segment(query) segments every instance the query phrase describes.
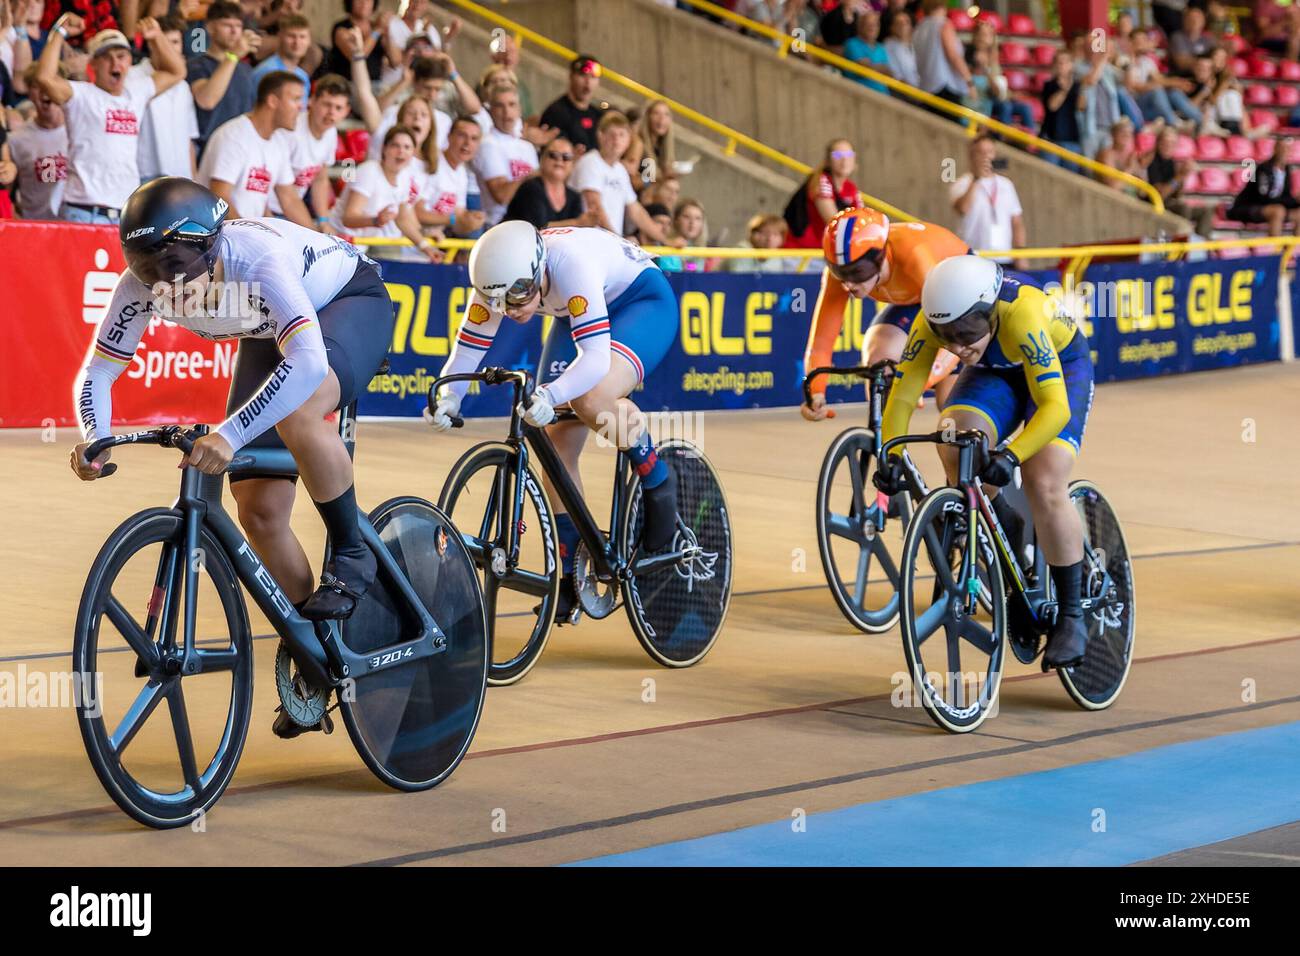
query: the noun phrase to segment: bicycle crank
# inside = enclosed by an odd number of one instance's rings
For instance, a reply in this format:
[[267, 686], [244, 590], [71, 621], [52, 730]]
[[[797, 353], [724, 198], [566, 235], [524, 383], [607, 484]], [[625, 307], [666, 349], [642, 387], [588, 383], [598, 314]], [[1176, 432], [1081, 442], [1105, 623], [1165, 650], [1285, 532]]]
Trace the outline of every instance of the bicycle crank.
[[305, 728], [312, 728], [320, 723], [328, 710], [330, 693], [330, 688], [323, 688], [313, 691], [295, 668], [287, 645], [280, 640], [275, 661], [275, 683], [284, 713], [296, 724]]
[[601, 619], [610, 615], [618, 607], [618, 591], [615, 581], [602, 582], [595, 576], [590, 554], [584, 542], [580, 542], [574, 554], [574, 581], [580, 604], [584, 612], [593, 619]]

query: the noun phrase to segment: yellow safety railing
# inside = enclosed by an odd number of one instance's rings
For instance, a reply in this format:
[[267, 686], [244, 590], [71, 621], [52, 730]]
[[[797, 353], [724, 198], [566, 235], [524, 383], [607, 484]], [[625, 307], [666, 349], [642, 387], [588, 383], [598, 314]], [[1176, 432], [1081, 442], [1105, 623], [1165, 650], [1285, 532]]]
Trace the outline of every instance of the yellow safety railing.
[[966, 121], [968, 129], [972, 135], [982, 126], [1005, 137], [1054, 155], [1105, 177], [1123, 182], [1144, 194], [1158, 213], [1165, 213], [1165, 205], [1157, 189], [1144, 180], [1071, 151], [966, 107], [955, 104], [793, 36], [747, 18], [705, 0], [682, 0], [689, 6], [707, 12], [772, 40], [779, 45], [778, 57], [786, 58], [794, 45], [799, 42], [801, 52], [843, 71], [870, 79], [906, 96]]
[[[739, 145], [806, 178], [813, 172], [813, 168], [741, 132], [723, 124], [602, 64], [602, 76], [630, 91], [649, 100], [663, 100], [673, 112], [705, 128], [724, 139], [723, 151], [726, 156], [734, 155]], [[450, 4], [497, 25], [512, 33], [515, 42], [522, 48], [524, 40], [568, 62], [576, 58], [577, 53], [526, 27], [470, 0], [449, 0]], [[915, 217], [885, 201], [863, 192], [861, 196], [864, 203], [902, 221], [914, 221]]]

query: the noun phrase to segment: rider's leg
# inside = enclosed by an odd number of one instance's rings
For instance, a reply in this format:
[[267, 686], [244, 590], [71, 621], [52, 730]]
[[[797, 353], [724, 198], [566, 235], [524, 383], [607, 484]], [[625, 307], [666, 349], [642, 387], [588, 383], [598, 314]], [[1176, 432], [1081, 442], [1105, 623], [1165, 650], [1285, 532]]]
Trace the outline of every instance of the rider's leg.
[[[990, 370], [973, 367], [964, 370], [948, 388], [943, 401], [940, 428], [956, 432], [977, 429], [987, 435], [989, 448], [995, 447], [1000, 437], [1012, 434], [1024, 414], [1025, 402], [1016, 385], [1010, 380]], [[998, 493], [998, 487], [985, 485], [984, 489], [999, 521], [1017, 554], [1021, 550], [1025, 521]], [[959, 450], [951, 445], [938, 445], [949, 484], [956, 482]]]
[[1038, 542], [1050, 567], [1058, 604], [1058, 616], [1044, 652], [1045, 662], [1051, 666], [1068, 666], [1083, 658], [1087, 637], [1081, 605], [1083, 564], [1083, 538], [1079, 517], [1069, 497], [1068, 484], [1074, 461], [1073, 451], [1059, 440], [1055, 440], [1022, 464], [1022, 476], [1035, 523]]
[[[578, 463], [589, 431], [582, 421], [564, 421], [548, 426], [545, 430], [580, 495], [584, 492]], [[543, 482], [555, 516], [564, 576], [571, 575], [573, 571], [574, 552], [580, 540], [577, 530], [565, 506], [557, 494], [549, 475], [543, 472]]]
[[306, 553], [289, 526], [296, 486], [291, 480], [280, 478], [248, 478], [231, 482], [231, 492], [236, 502], [239, 522], [257, 553], [288, 599], [296, 605], [303, 601], [312, 593], [314, 580]]

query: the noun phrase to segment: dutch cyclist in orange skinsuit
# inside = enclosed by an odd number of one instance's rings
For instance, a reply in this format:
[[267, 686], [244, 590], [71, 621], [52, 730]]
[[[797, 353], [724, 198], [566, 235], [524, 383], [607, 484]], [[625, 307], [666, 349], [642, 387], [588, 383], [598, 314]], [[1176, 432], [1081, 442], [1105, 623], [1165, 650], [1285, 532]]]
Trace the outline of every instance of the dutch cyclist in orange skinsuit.
[[[805, 354], [805, 370], [830, 365], [834, 344], [839, 334], [849, 298], [867, 298], [888, 304], [886, 308], [873, 318], [863, 343], [863, 365], [900, 359], [913, 322], [919, 310], [922, 286], [931, 268], [941, 260], [971, 252], [966, 243], [944, 227], [922, 222], [890, 223], [885, 215], [873, 209], [855, 208], [841, 211], [827, 225], [822, 242], [826, 264]], [[813, 404], [800, 406], [803, 417], [812, 422], [836, 415], [825, 403], [826, 378], [820, 375], [812, 384]], [[943, 405], [954, 379], [948, 374], [956, 364], [956, 358], [944, 352], [931, 377], [939, 407]]]

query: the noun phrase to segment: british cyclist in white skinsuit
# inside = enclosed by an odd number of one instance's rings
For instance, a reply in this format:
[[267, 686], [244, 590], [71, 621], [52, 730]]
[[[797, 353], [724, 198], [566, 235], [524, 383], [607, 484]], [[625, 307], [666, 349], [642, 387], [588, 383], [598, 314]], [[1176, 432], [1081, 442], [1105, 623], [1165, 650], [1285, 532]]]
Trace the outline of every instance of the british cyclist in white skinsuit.
[[[527, 222], [511, 221], [492, 227], [474, 246], [468, 263], [473, 290], [451, 353], [442, 370], [443, 376], [475, 371], [483, 362], [504, 317], [525, 324], [538, 310], [556, 319], [542, 353], [539, 384], [523, 417], [530, 425], [546, 428], [572, 479], [581, 491], [578, 461], [589, 428], [608, 434], [610, 423], [616, 423], [614, 439], [629, 455], [643, 483], [646, 515], [642, 546], [650, 554], [670, 546], [676, 526], [676, 489], [670, 470], [657, 456], [640, 411], [627, 396], [660, 362], [678, 333], [678, 303], [664, 275], [643, 250], [603, 229], [568, 227], [538, 231]], [[564, 623], [577, 605], [572, 556], [580, 538], [570, 517], [549, 487], [556, 514], [564, 575], [556, 620]], [[429, 423], [440, 432], [450, 428], [469, 383], [455, 382], [442, 389]], [[568, 404], [581, 420], [553, 423], [556, 407]]]
[[224, 423], [196, 441], [188, 463], [206, 474], [220, 474], [242, 446], [287, 447], [328, 530], [334, 555], [315, 592], [309, 562], [289, 523], [296, 488], [292, 480], [242, 473], [230, 482], [241, 525], [277, 582], [306, 617], [321, 620], [347, 617], [374, 578], [377, 562], [360, 537], [351, 458], [329, 414], [349, 404], [366, 386], [390, 349], [394, 322], [392, 304], [375, 265], [348, 243], [277, 218], [225, 221], [227, 203], [190, 180], [166, 176], [143, 185], [126, 202], [119, 228], [129, 267], [120, 278], [73, 394], [85, 439], [72, 451], [72, 470], [85, 481], [101, 477], [109, 452], [87, 462], [85, 452], [91, 442], [111, 434], [111, 386], [131, 362], [145, 331], [155, 317], [170, 319], [207, 339], [241, 339]]

